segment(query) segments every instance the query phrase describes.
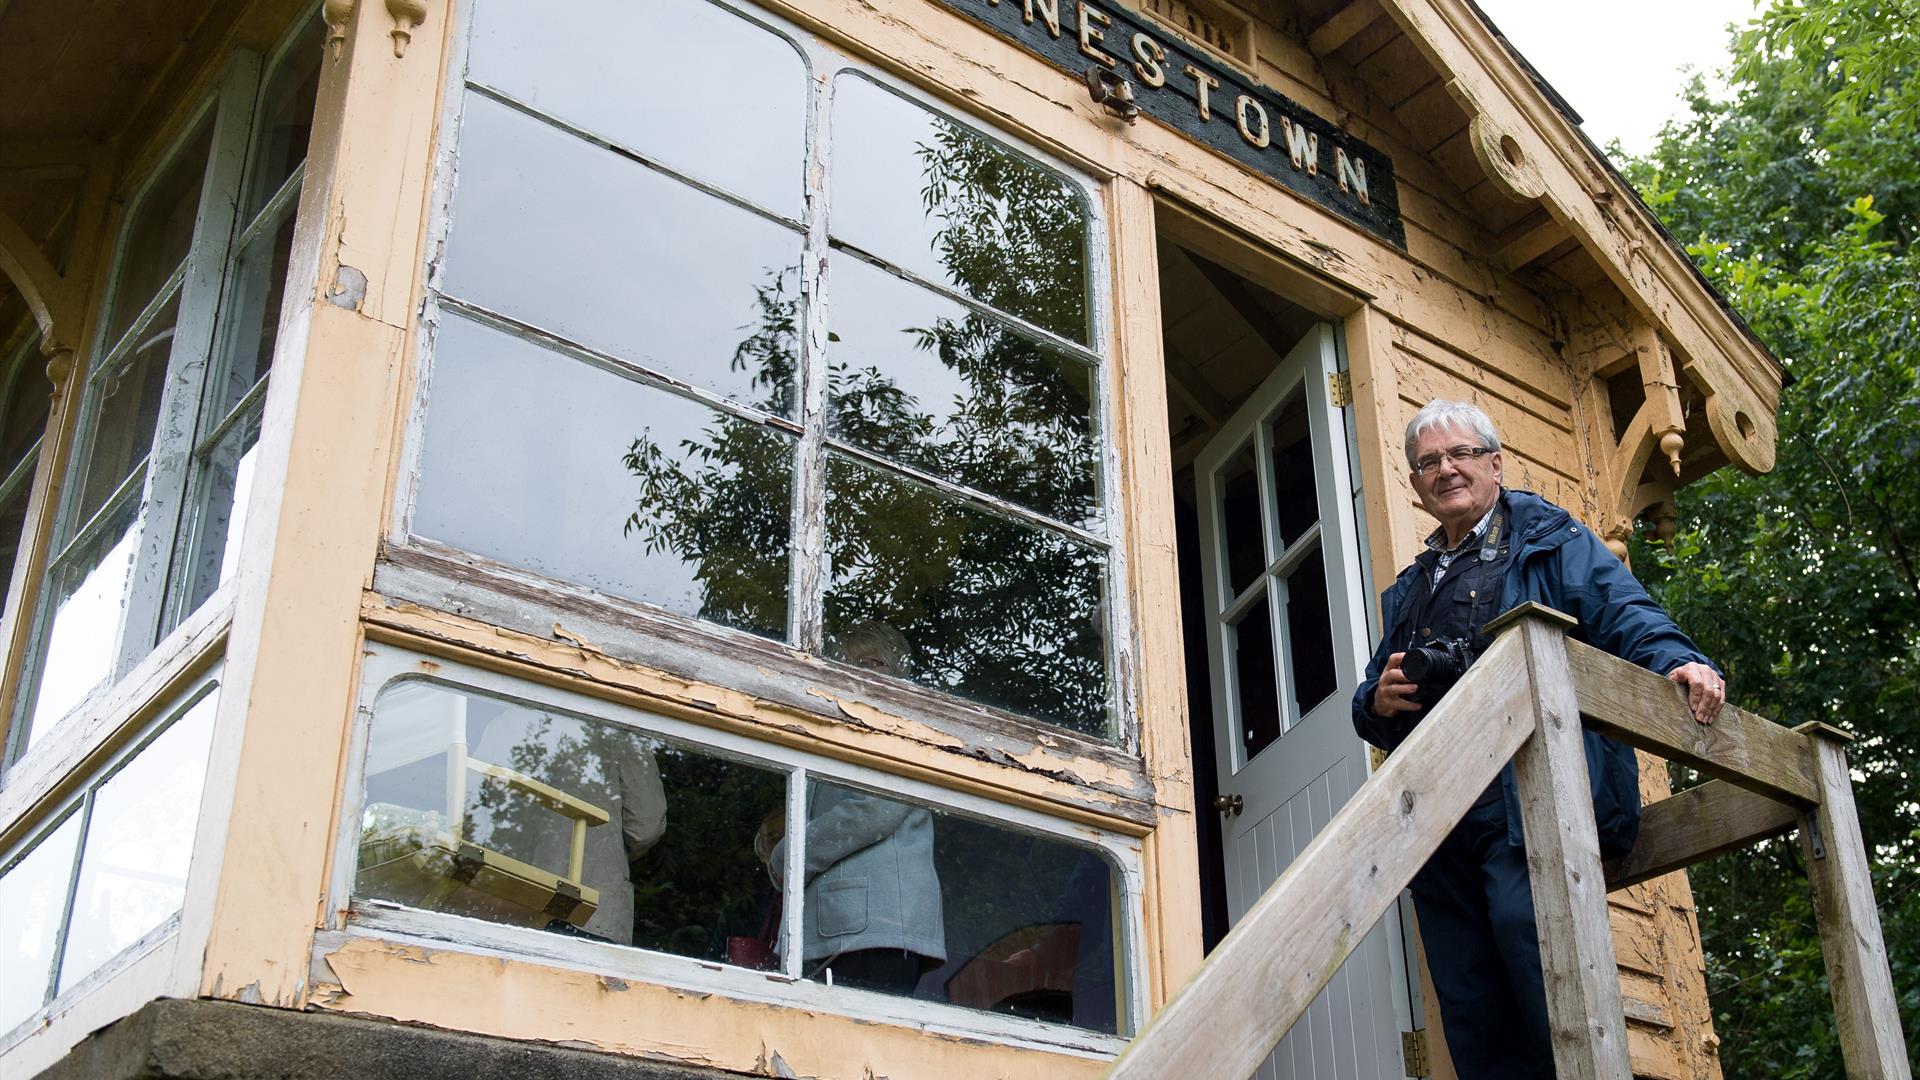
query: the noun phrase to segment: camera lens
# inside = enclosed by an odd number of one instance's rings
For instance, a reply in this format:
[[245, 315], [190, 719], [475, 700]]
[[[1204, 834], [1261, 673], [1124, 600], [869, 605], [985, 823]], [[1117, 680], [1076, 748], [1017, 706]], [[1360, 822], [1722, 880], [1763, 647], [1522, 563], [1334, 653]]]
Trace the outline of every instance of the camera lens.
[[1402, 660], [1402, 671], [1408, 679], [1415, 683], [1424, 683], [1432, 673], [1436, 665], [1444, 660], [1443, 656], [1436, 650], [1424, 647], [1415, 647], [1408, 650]]

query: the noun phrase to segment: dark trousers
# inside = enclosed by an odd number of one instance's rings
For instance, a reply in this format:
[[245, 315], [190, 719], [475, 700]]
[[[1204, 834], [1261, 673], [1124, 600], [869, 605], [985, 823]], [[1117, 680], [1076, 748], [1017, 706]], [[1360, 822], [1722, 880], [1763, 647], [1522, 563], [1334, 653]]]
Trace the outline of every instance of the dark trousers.
[[1411, 882], [1421, 939], [1441, 1009], [1445, 1036], [1457, 1074], [1464, 1080], [1538, 1080], [1555, 1076], [1532, 897], [1524, 848], [1508, 844], [1504, 806], [1497, 802], [1473, 808]]

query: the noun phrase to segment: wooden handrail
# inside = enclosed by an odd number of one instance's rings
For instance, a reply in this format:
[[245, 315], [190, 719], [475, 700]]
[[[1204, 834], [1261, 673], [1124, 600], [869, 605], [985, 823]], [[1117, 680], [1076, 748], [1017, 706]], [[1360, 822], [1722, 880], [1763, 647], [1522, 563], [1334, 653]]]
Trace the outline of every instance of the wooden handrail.
[[[1240, 1077], [1255, 1071], [1510, 758], [1515, 768], [1539, 933], [1556, 1072], [1564, 1080], [1630, 1080], [1623, 1009], [1605, 893], [1800, 825], [1848, 1076], [1912, 1080], [1844, 754], [1845, 734], [1821, 724], [1789, 729], [1729, 706], [1712, 727], [1694, 723], [1678, 686], [1563, 635], [1574, 620], [1537, 604], [1524, 604], [1488, 625], [1495, 643], [1266, 891], [1178, 993], [1112, 1065], [1108, 1077], [1144, 1080], [1173, 1076]], [[1719, 778], [1647, 807], [1635, 851], [1601, 870], [1581, 733], [1583, 725]]]

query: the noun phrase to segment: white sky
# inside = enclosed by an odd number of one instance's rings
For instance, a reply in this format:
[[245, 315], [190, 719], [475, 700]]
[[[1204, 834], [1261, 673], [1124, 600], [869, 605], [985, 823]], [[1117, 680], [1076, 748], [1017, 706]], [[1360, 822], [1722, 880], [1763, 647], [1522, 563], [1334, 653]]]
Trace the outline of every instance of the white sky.
[[1755, 13], [1755, 0], [1615, 0], [1600, 4], [1576, 4], [1563, 0], [1477, 0], [1490, 19], [1583, 118], [1586, 134], [1601, 148], [1616, 137], [1630, 153], [1646, 153], [1663, 123], [1682, 110], [1680, 95], [1688, 76], [1682, 70], [1688, 65], [1709, 75], [1726, 64], [1728, 23], [1747, 23]]

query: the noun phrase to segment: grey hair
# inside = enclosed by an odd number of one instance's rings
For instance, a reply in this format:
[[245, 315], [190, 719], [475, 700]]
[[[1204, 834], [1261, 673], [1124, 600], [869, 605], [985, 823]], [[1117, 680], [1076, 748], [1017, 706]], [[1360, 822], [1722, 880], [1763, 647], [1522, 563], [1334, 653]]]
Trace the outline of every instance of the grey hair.
[[1415, 448], [1420, 436], [1434, 429], [1455, 427], [1471, 431], [1488, 450], [1500, 450], [1501, 442], [1492, 422], [1485, 412], [1473, 404], [1466, 402], [1435, 399], [1421, 408], [1407, 425], [1405, 439], [1405, 452], [1410, 468], [1414, 463]]

